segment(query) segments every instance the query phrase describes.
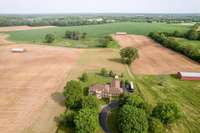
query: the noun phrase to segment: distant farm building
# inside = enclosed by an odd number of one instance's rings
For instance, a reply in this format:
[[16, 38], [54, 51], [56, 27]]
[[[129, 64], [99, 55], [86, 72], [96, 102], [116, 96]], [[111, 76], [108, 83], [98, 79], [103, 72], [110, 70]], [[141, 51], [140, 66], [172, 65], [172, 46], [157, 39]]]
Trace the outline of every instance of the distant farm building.
[[116, 35], [127, 35], [127, 32], [116, 32]]
[[25, 49], [23, 48], [15, 48], [11, 49], [11, 53], [12, 52], [20, 53], [25, 52]]
[[200, 80], [200, 72], [178, 72], [177, 75], [180, 79], [185, 80]]
[[119, 81], [116, 77], [110, 84], [95, 84], [91, 86], [90, 85], [89, 91], [89, 95], [94, 95], [98, 98], [108, 98], [114, 96], [118, 96], [123, 93], [123, 89], [121, 88], [120, 79]]

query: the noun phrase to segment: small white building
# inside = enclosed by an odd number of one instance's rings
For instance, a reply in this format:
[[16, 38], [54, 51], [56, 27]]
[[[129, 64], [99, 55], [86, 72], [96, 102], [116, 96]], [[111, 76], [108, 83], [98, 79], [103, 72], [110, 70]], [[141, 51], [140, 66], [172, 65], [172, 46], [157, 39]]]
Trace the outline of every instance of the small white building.
[[11, 52], [15, 52], [20, 53], [25, 52], [25, 49], [23, 48], [13, 48], [12, 47]]
[[116, 32], [116, 35], [127, 35], [127, 32]]

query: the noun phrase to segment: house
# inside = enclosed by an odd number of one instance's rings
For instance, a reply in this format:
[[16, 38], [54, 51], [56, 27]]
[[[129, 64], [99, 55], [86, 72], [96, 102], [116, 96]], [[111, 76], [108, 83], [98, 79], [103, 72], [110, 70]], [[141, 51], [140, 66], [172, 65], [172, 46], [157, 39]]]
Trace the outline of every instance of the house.
[[114, 96], [118, 96], [123, 93], [123, 89], [121, 88], [121, 84], [119, 79], [117, 78], [115, 78], [115, 80], [114, 78], [110, 84], [95, 84], [91, 86], [90, 85], [89, 91], [89, 95], [94, 95], [98, 98], [100, 99], [101, 98], [108, 98]]
[[178, 72], [177, 75], [180, 79], [185, 80], [200, 80], [200, 72]]

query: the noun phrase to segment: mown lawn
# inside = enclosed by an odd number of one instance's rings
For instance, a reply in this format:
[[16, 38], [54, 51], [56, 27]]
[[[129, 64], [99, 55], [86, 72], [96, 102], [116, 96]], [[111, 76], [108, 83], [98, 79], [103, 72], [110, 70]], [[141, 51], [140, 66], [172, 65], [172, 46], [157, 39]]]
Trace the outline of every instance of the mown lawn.
[[180, 44], [184, 46], [186, 46], [190, 45], [196, 48], [200, 49], [200, 39], [199, 41], [197, 40], [190, 40], [182, 38], [175, 38], [176, 41]]
[[[129, 34], [133, 34], [146, 35], [150, 32], [158, 31], [163, 32], [172, 32], [176, 30], [183, 32], [189, 29], [190, 26], [180, 25], [176, 25], [161, 23], [142, 23], [128, 22], [125, 22], [121, 23], [114, 23], [110, 24], [94, 25], [81, 26], [61, 27], [57, 27], [45, 29], [41, 29], [25, 31], [20, 31], [10, 32], [9, 35], [10, 35], [9, 39], [17, 42], [38, 43], [44, 43], [44, 38], [47, 33], [54, 33], [56, 36], [56, 41], [52, 44], [50, 45], [55, 45], [71, 47], [96, 47], [98, 44], [98, 38], [102, 37], [103, 36], [115, 33], [115, 32], [120, 31], [128, 32]], [[64, 34], [66, 30], [73, 31], [86, 32], [88, 37], [84, 40], [76, 41], [65, 39], [64, 38]]]
[[156, 103], [160, 101], [164, 101], [166, 99], [170, 99], [178, 103], [181, 108], [183, 115], [182, 119], [181, 119], [169, 129], [165, 132], [172, 133], [170, 132], [177, 133], [199, 133], [200, 131], [200, 126], [199, 128], [200, 122], [200, 81], [183, 81], [178, 79], [174, 76], [165, 75], [161, 76], [136, 76], [136, 80], [139, 87], [141, 96], [143, 96], [146, 101], [154, 107]]

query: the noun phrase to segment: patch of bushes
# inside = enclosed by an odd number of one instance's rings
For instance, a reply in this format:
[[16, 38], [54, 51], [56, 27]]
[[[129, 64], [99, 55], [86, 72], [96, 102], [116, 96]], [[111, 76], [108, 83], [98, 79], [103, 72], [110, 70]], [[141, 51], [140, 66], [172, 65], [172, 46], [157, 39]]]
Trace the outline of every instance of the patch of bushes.
[[[116, 45], [115, 42], [112, 37], [108, 35], [109, 36], [106, 36], [99, 38], [98, 43], [99, 41], [99, 47], [107, 48], [111, 46], [109, 45], [112, 45], [114, 42], [114, 45]], [[113, 46], [110, 47], [114, 47], [115, 46]]]
[[83, 32], [85, 33], [81, 33], [78, 31], [66, 31], [65, 34], [65, 38], [75, 40], [85, 39], [87, 34], [88, 33]]
[[162, 102], [157, 104], [157, 106], [153, 109], [152, 114], [152, 116], [158, 119], [160, 119], [160, 121], [164, 124], [170, 124], [172, 123], [181, 117], [181, 113], [179, 108], [175, 103], [171, 102], [167, 102], [169, 101], [165, 102]]
[[54, 34], [48, 33], [50, 34], [46, 34], [45, 39], [46, 44], [47, 43], [51, 43], [55, 41], [55, 37], [56, 38]]

